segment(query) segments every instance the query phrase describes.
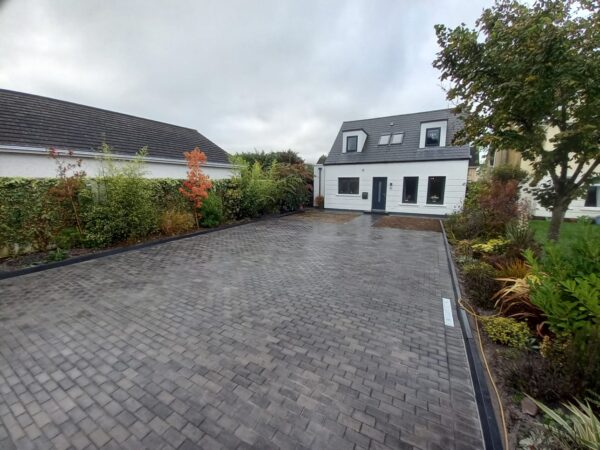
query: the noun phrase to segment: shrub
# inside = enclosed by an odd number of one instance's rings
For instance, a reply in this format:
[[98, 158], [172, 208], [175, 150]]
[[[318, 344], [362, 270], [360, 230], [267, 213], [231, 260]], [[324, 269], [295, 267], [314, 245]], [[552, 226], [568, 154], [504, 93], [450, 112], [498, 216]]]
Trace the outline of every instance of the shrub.
[[242, 194], [239, 182], [240, 182], [239, 178], [233, 178], [229, 179], [217, 180], [213, 182], [213, 192], [217, 194], [221, 200], [223, 207], [223, 213], [224, 221], [234, 221], [242, 218], [241, 203]]
[[116, 242], [138, 240], [147, 236], [158, 230], [158, 213], [155, 208], [149, 180], [143, 178], [145, 149], [141, 150], [133, 161], [119, 167], [114, 164], [112, 160], [109, 146], [103, 145], [104, 156], [102, 160], [102, 176], [93, 181], [89, 181], [79, 197], [82, 204], [82, 216], [84, 223], [86, 243], [91, 246], [106, 246]]
[[210, 228], [215, 227], [221, 224], [223, 219], [223, 206], [221, 198], [215, 192], [210, 192], [200, 208], [200, 222], [202, 226]]
[[490, 175], [493, 181], [497, 181], [502, 183], [506, 183], [512, 181], [522, 182], [526, 180], [528, 176], [527, 172], [523, 170], [519, 167], [515, 165], [505, 164], [506, 165], [495, 166], [491, 171]]
[[517, 321], [513, 319], [504, 317], [488, 317], [482, 319], [483, 328], [494, 342], [518, 349], [525, 349], [532, 337], [528, 327], [526, 323]]
[[544, 401], [553, 403], [569, 397], [573, 391], [568, 377], [562, 367], [553, 360], [543, 357], [538, 353], [527, 351], [523, 351], [515, 359], [505, 359], [502, 365], [498, 368], [507, 386], [519, 392], [526, 393], [534, 397]]
[[195, 220], [193, 215], [191, 212], [181, 211], [170, 209], [162, 213], [160, 217], [160, 229], [163, 234], [168, 235], [177, 235], [193, 229], [195, 225]]
[[323, 209], [324, 207], [324, 196], [317, 196], [316, 198], [315, 196], [314, 204], [316, 208]]
[[474, 304], [488, 309], [492, 309], [494, 304], [492, 300], [493, 295], [498, 289], [498, 284], [495, 278], [496, 273], [493, 267], [486, 263], [477, 261], [462, 265], [462, 270], [463, 280], [467, 296]]
[[539, 246], [534, 237], [534, 232], [530, 229], [528, 221], [526, 220], [515, 220], [506, 225], [505, 235], [506, 241], [507, 239], [506, 252], [507, 256], [515, 258], [522, 258], [522, 255], [525, 250], [529, 249], [535, 252], [536, 254], [539, 253]]
[[543, 311], [547, 318], [547, 322], [551, 331], [558, 335], [590, 334], [593, 330], [600, 327], [600, 252], [600, 236], [590, 232], [589, 226], [579, 239], [572, 244], [569, 248], [565, 248], [551, 244], [546, 245], [544, 258], [538, 259], [531, 252], [526, 252], [526, 258], [532, 268], [532, 272], [536, 277], [535, 282], [531, 284], [531, 301]]
[[508, 241], [504, 239], [498, 238], [494, 238], [485, 242], [472, 244], [472, 248], [475, 253], [484, 254], [498, 254], [503, 253], [503, 250], [507, 247]]
[[555, 411], [542, 403], [530, 397], [545, 415], [547, 428], [558, 442], [558, 445], [562, 448], [575, 449], [600, 449], [600, 418], [595, 414], [593, 404], [597, 409], [600, 405], [596, 398], [589, 401], [582, 402], [577, 399], [576, 404], [570, 402], [563, 404], [566, 414], [561, 411]]
[[80, 246], [82, 242], [82, 236], [77, 228], [71, 228], [63, 228], [54, 238], [55, 245], [58, 249], [69, 250], [76, 247]]

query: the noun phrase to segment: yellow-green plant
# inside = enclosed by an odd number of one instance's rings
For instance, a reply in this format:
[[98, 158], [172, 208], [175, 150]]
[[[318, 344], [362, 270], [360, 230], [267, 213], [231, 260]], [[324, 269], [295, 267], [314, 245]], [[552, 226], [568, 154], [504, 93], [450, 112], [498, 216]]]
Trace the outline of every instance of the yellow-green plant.
[[488, 317], [482, 319], [483, 327], [491, 339], [496, 342], [511, 347], [519, 349], [526, 348], [531, 337], [530, 331], [526, 323], [517, 321], [513, 319], [504, 317]]
[[[575, 405], [570, 402], [562, 404], [566, 410], [566, 414], [563, 414], [530, 397], [529, 397], [541, 410], [549, 421], [547, 427], [551, 434], [561, 443], [561, 448], [576, 449], [585, 449], [596, 450], [600, 449], [600, 419], [594, 412], [593, 407], [588, 399], [584, 402], [577, 400]], [[596, 400], [590, 400], [598, 406], [600, 406]]]
[[502, 251], [503, 249], [509, 242], [508, 240], [500, 238], [494, 238], [487, 241], [488, 242], [473, 244], [472, 247], [473, 251], [478, 253], [491, 254], [497, 253]]

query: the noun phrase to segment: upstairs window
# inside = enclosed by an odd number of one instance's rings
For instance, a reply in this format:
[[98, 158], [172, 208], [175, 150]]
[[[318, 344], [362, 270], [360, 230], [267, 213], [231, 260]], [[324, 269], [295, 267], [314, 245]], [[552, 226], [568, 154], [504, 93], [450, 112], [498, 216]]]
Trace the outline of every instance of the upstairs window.
[[417, 204], [418, 184], [419, 177], [404, 177], [403, 184], [403, 192], [402, 203], [408, 203]]
[[585, 201], [585, 207], [592, 207], [596, 208], [600, 207], [600, 186], [592, 186], [588, 189]]
[[388, 145], [390, 140], [390, 136], [389, 134], [385, 134], [380, 137], [378, 145]]
[[346, 152], [357, 152], [358, 136], [347, 136], [346, 147]]
[[427, 204], [436, 204], [441, 205], [444, 203], [444, 199], [445, 185], [446, 177], [429, 177], [428, 182], [427, 200]]
[[436, 127], [434, 128], [427, 128], [425, 134], [425, 146], [428, 147], [435, 147], [440, 146], [441, 128], [442, 127]]
[[359, 191], [359, 178], [338, 178], [338, 194], [343, 194], [358, 195]]
[[404, 133], [397, 133], [392, 135], [391, 144], [402, 144], [403, 140]]

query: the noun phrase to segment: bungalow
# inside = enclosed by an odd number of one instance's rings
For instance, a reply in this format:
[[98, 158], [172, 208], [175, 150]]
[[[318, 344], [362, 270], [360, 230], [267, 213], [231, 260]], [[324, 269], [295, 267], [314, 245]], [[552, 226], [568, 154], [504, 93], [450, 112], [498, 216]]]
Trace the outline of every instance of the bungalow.
[[324, 208], [440, 216], [450, 214], [459, 208], [464, 199], [472, 152], [469, 146], [451, 146], [452, 139], [462, 125], [460, 119], [449, 109], [344, 122], [324, 163], [315, 166], [315, 184], [314, 195], [324, 197]]
[[102, 143], [106, 143], [112, 147], [116, 163], [131, 160], [142, 147], [147, 147], [148, 152], [146, 176], [152, 178], [185, 178], [187, 167], [182, 153], [198, 147], [206, 154], [208, 160], [203, 170], [213, 179], [231, 177], [232, 170], [227, 153], [220, 147], [195, 130], [165, 123], [69, 102], [30, 94], [0, 89], [0, 177], [56, 177], [56, 166], [47, 153], [50, 147], [55, 149], [67, 159], [67, 152], [72, 152], [72, 157], [82, 160], [83, 169], [92, 177], [99, 172], [98, 150]]

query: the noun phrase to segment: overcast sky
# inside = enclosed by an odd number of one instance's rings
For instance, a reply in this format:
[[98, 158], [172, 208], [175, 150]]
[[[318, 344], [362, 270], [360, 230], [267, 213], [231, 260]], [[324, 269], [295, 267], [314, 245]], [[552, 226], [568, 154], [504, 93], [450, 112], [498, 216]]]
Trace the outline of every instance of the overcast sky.
[[342, 121], [449, 107], [436, 72], [431, 65], [437, 49], [433, 26], [438, 23], [454, 26], [464, 22], [470, 25], [493, 0], [458, 0], [320, 1], [298, 0], [214, 1], [0, 0], [0, 87], [62, 99], [195, 128], [229, 152], [294, 149], [310, 163], [329, 150]]

